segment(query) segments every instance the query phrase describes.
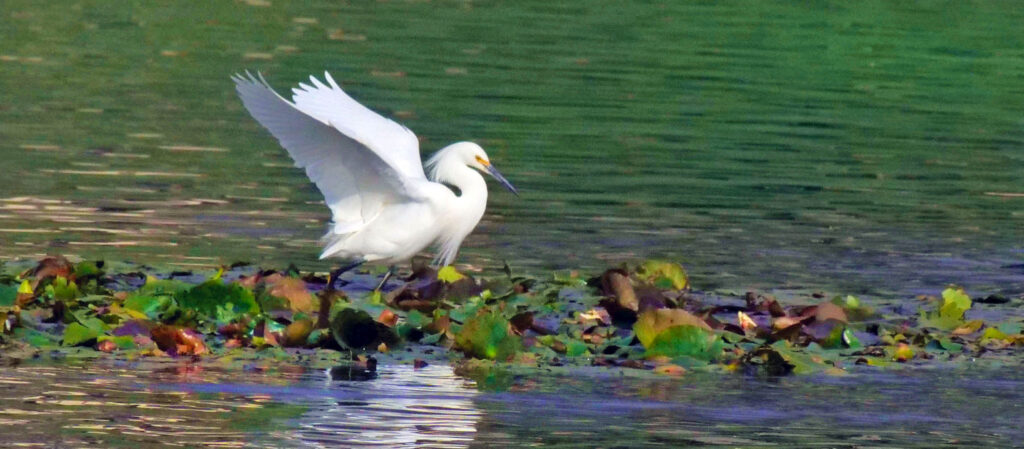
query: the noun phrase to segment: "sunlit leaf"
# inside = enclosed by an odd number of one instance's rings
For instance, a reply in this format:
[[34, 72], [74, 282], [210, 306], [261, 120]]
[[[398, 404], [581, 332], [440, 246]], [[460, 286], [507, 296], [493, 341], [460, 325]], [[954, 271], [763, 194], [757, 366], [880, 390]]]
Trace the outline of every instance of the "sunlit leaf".
[[670, 358], [684, 356], [692, 357], [700, 360], [709, 361], [714, 359], [720, 355], [724, 347], [724, 343], [720, 340], [716, 334], [704, 328], [692, 325], [676, 325], [668, 328], [659, 333], [649, 345], [645, 345], [647, 357], [665, 356]]
[[691, 325], [709, 331], [711, 330], [710, 326], [703, 320], [682, 309], [670, 309], [664, 308], [647, 310], [639, 314], [636, 322], [633, 327], [636, 336], [645, 348], [650, 348], [657, 336], [665, 330], [674, 326]]
[[58, 276], [46, 288], [47, 292], [51, 294], [55, 299], [67, 301], [77, 298], [81, 294], [75, 282], [71, 281], [64, 277]]
[[437, 279], [441, 281], [451, 284], [463, 279], [467, 277], [460, 273], [452, 266], [448, 265], [449, 266], [445, 266], [438, 270], [437, 275]]
[[481, 309], [477, 314], [467, 320], [455, 337], [455, 346], [469, 356], [494, 360], [505, 360], [517, 352], [522, 346], [519, 338], [512, 333], [509, 321], [498, 311], [486, 309]]
[[664, 289], [682, 290], [689, 287], [689, 283], [687, 275], [684, 268], [679, 264], [671, 262], [655, 260], [650, 260], [643, 263], [638, 270], [641, 279], [659, 288]]
[[139, 312], [150, 318], [157, 318], [166, 307], [171, 300], [165, 296], [153, 296], [134, 294], [128, 297], [123, 304], [124, 308]]
[[190, 289], [176, 293], [175, 299], [181, 308], [194, 310], [219, 322], [230, 322], [242, 314], [255, 314], [259, 312], [259, 307], [251, 291], [237, 284], [226, 285], [220, 280], [209, 280]]
[[63, 346], [75, 346], [93, 341], [102, 334], [102, 332], [75, 322], [67, 326], [63, 335]]

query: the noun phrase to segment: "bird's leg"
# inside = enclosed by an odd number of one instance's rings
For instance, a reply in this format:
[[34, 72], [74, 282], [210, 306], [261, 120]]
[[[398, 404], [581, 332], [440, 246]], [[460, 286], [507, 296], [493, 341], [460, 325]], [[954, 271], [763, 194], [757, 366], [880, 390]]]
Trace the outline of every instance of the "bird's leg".
[[359, 261], [354, 263], [342, 266], [335, 270], [331, 272], [328, 278], [327, 289], [332, 291], [335, 283], [341, 274], [356, 268], [366, 262], [364, 261]]
[[375, 289], [375, 291], [383, 291], [382, 289], [393, 274], [396, 269], [396, 265], [390, 265], [387, 271], [378, 285]]

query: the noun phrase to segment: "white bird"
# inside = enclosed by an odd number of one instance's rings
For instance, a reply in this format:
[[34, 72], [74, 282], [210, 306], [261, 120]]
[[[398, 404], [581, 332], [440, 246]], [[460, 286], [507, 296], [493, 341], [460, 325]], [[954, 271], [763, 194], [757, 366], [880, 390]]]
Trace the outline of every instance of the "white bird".
[[[491, 163], [485, 151], [474, 142], [458, 142], [441, 149], [426, 162], [429, 178], [425, 174], [420, 158], [418, 138], [409, 129], [370, 110], [347, 95], [328, 73], [324, 74], [326, 84], [311, 75], [310, 84], [300, 83], [290, 101], [277, 94], [259, 73], [255, 77], [248, 72], [232, 76], [238, 94], [251, 115], [275, 137], [321, 192], [333, 216], [322, 241], [325, 246], [319, 258], [338, 257], [354, 262], [348, 269], [364, 262], [373, 262], [391, 265], [407, 260], [432, 245], [438, 245], [434, 265], [450, 265], [462, 242], [475, 227], [485, 211], [488, 193], [485, 180], [477, 171], [488, 173], [517, 196], [517, 191]], [[458, 194], [444, 184], [456, 187]]]

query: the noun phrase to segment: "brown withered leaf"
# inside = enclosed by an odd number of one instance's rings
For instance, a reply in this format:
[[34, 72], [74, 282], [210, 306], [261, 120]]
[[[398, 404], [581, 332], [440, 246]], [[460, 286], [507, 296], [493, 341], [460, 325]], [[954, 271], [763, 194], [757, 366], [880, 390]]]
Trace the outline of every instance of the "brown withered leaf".
[[815, 321], [820, 322], [824, 322], [828, 320], [833, 320], [848, 324], [848, 318], [843, 308], [830, 302], [826, 302], [818, 305], [815, 312], [814, 317]]
[[33, 289], [38, 285], [40, 281], [49, 277], [63, 277], [71, 281], [74, 281], [74, 265], [63, 256], [48, 256], [38, 262], [37, 266], [23, 273], [22, 277], [34, 277]]
[[606, 295], [614, 297], [617, 304], [621, 307], [635, 312], [639, 310], [639, 300], [627, 275], [620, 270], [616, 270], [612, 269], [605, 272], [600, 278], [602, 289]]
[[286, 277], [278, 273], [264, 277], [263, 280], [269, 287], [268, 291], [271, 295], [282, 298], [288, 299], [291, 311], [311, 313], [316, 310], [318, 305], [315, 301], [312, 294], [308, 290], [304, 281], [298, 278]]
[[151, 332], [151, 338], [157, 345], [159, 349], [173, 356], [184, 355], [200, 355], [205, 354], [207, 350], [201, 335], [190, 329], [168, 325], [161, 325], [154, 328]]

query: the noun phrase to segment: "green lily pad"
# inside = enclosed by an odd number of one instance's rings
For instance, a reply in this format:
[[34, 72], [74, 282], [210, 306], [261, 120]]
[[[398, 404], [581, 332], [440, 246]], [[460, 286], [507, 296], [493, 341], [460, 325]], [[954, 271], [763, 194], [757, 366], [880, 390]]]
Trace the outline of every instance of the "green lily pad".
[[119, 350], [128, 350], [136, 348], [136, 344], [134, 338], [131, 336], [109, 336], [103, 335], [97, 337], [97, 342], [112, 341], [116, 345]]
[[68, 301], [77, 298], [81, 294], [75, 282], [71, 281], [64, 277], [58, 276], [46, 287], [46, 291], [54, 298], [58, 300]]
[[634, 331], [637, 337], [645, 348], [650, 348], [657, 337], [666, 330], [672, 327], [684, 325], [696, 326], [710, 332], [710, 327], [700, 318], [682, 309], [653, 309], [642, 312], [634, 325]]
[[18, 287], [13, 285], [0, 285], [0, 307], [7, 307], [12, 306], [15, 304], [18, 292]]
[[75, 346], [95, 340], [103, 333], [91, 327], [90, 327], [74, 322], [66, 327], [63, 337], [63, 346]]
[[124, 303], [124, 307], [144, 314], [151, 319], [156, 319], [167, 306], [171, 300], [166, 296], [156, 296], [133, 294], [128, 297]]
[[647, 348], [646, 355], [650, 357], [656, 356], [677, 357], [691, 357], [699, 360], [710, 361], [719, 356], [724, 348], [724, 344], [716, 334], [700, 327], [689, 325], [679, 325], [670, 327], [659, 333]]
[[175, 294], [175, 299], [181, 308], [194, 310], [203, 315], [220, 323], [227, 323], [235, 320], [244, 314], [258, 314], [260, 309], [251, 291], [240, 285], [236, 284], [225, 285], [221, 279], [211, 279], [190, 289]]
[[15, 328], [13, 331], [13, 336], [19, 340], [25, 342], [34, 347], [39, 348], [45, 348], [54, 346], [59, 344], [60, 341], [57, 336], [53, 335], [33, 329], [27, 328]]
[[963, 289], [956, 287], [949, 287], [942, 292], [942, 302], [938, 310], [934, 312], [921, 312], [921, 318], [924, 325], [944, 330], [951, 330], [956, 328], [963, 324], [965, 313], [972, 307], [972, 302]]
[[455, 337], [455, 346], [469, 356], [494, 360], [505, 360], [516, 353], [522, 346], [520, 339], [511, 332], [510, 323], [500, 312], [482, 308], [477, 314], [467, 320]]

